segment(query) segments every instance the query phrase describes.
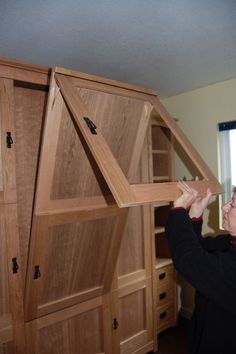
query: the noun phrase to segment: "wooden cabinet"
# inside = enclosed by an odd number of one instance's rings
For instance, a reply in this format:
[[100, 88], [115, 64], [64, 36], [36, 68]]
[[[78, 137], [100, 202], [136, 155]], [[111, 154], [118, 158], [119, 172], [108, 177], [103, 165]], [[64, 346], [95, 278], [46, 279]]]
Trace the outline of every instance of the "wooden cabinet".
[[[1, 298], [0, 342], [4, 353], [55, 353], [111, 353], [145, 353], [153, 349], [153, 337], [151, 260], [150, 207], [118, 208], [108, 186], [82, 136], [75, 128], [71, 116], [54, 81], [48, 94], [48, 70], [19, 65], [14, 63], [4, 63], [0, 68], [3, 74], [10, 77], [1, 79], [1, 122], [2, 134], [0, 180], [1, 218]], [[75, 89], [79, 99], [86, 103], [94, 123], [101, 131], [128, 181], [132, 183], [148, 183], [148, 147], [146, 135], [151, 105], [138, 93], [129, 94], [129, 90], [115, 87], [106, 89], [105, 84], [94, 83], [91, 88], [89, 80], [73, 80], [82, 87]]]
[[[177, 286], [176, 275], [170, 255], [167, 242], [165, 235], [165, 225], [167, 220], [168, 212], [171, 206], [170, 201], [164, 201], [161, 203], [154, 204], [152, 208], [153, 220], [153, 231], [155, 254], [155, 274], [154, 297], [156, 300], [155, 308], [156, 324], [156, 332], [159, 333], [165, 329], [176, 324], [177, 314]], [[169, 182], [174, 180], [173, 136], [170, 130], [160, 118], [155, 110], [152, 114], [151, 133], [151, 144], [152, 148], [151, 152], [152, 156], [151, 173], [152, 174], [154, 183], [165, 182]]]
[[[176, 183], [165, 184], [173, 179], [171, 128], [186, 146], [191, 147], [166, 113], [153, 90], [146, 89], [60, 68], [53, 70], [9, 60], [0, 59], [0, 128], [1, 132], [0, 163], [0, 354], [57, 354], [144, 354], [156, 348], [156, 334], [174, 323], [176, 318], [176, 289], [173, 270], [164, 236], [164, 222], [169, 204], [176, 196]], [[150, 125], [150, 117], [153, 106], [161, 112], [163, 120]], [[208, 180], [196, 182], [196, 189], [208, 186], [216, 193], [220, 187]], [[195, 151], [191, 158], [201, 166], [202, 162]]]

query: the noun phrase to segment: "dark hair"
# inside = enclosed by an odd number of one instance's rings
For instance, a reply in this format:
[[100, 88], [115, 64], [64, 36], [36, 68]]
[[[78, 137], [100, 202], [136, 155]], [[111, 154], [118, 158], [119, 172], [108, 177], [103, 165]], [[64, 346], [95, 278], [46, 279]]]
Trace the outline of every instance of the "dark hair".
[[236, 192], [236, 186], [234, 186], [232, 190], [233, 194], [234, 193]]

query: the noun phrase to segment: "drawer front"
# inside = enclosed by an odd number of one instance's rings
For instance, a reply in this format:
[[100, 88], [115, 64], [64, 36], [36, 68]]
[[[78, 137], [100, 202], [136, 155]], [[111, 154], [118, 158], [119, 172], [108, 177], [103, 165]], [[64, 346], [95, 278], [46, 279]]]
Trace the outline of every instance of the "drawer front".
[[175, 298], [175, 284], [174, 286], [172, 282], [171, 284], [167, 284], [164, 286], [157, 288], [157, 306], [158, 308], [170, 303], [174, 304]]
[[175, 273], [173, 265], [168, 265], [170, 266], [163, 267], [159, 269], [158, 268], [156, 272], [157, 276], [157, 287], [159, 287], [167, 283], [171, 283], [175, 282]]
[[170, 305], [167, 305], [157, 309], [157, 333], [159, 333], [165, 329], [167, 328], [175, 325], [174, 306], [173, 304], [168, 304]]

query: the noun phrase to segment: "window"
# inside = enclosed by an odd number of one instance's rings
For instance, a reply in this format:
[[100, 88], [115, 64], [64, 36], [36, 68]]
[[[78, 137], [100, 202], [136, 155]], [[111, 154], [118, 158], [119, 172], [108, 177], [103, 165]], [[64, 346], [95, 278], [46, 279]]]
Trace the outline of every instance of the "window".
[[225, 194], [222, 195], [221, 201], [222, 205], [231, 199], [233, 186], [236, 186], [236, 121], [232, 121], [228, 122], [218, 123], [219, 133], [219, 142], [220, 156], [219, 154], [220, 162], [220, 175], [221, 183], [223, 183], [225, 190]]

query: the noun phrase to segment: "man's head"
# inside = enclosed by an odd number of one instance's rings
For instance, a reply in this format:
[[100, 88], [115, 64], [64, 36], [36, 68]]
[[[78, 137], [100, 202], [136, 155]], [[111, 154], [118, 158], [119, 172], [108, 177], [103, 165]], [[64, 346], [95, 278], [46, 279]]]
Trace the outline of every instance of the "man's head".
[[229, 234], [234, 235], [236, 235], [236, 187], [233, 188], [233, 193], [232, 200], [224, 205], [223, 208], [223, 228], [229, 232]]

